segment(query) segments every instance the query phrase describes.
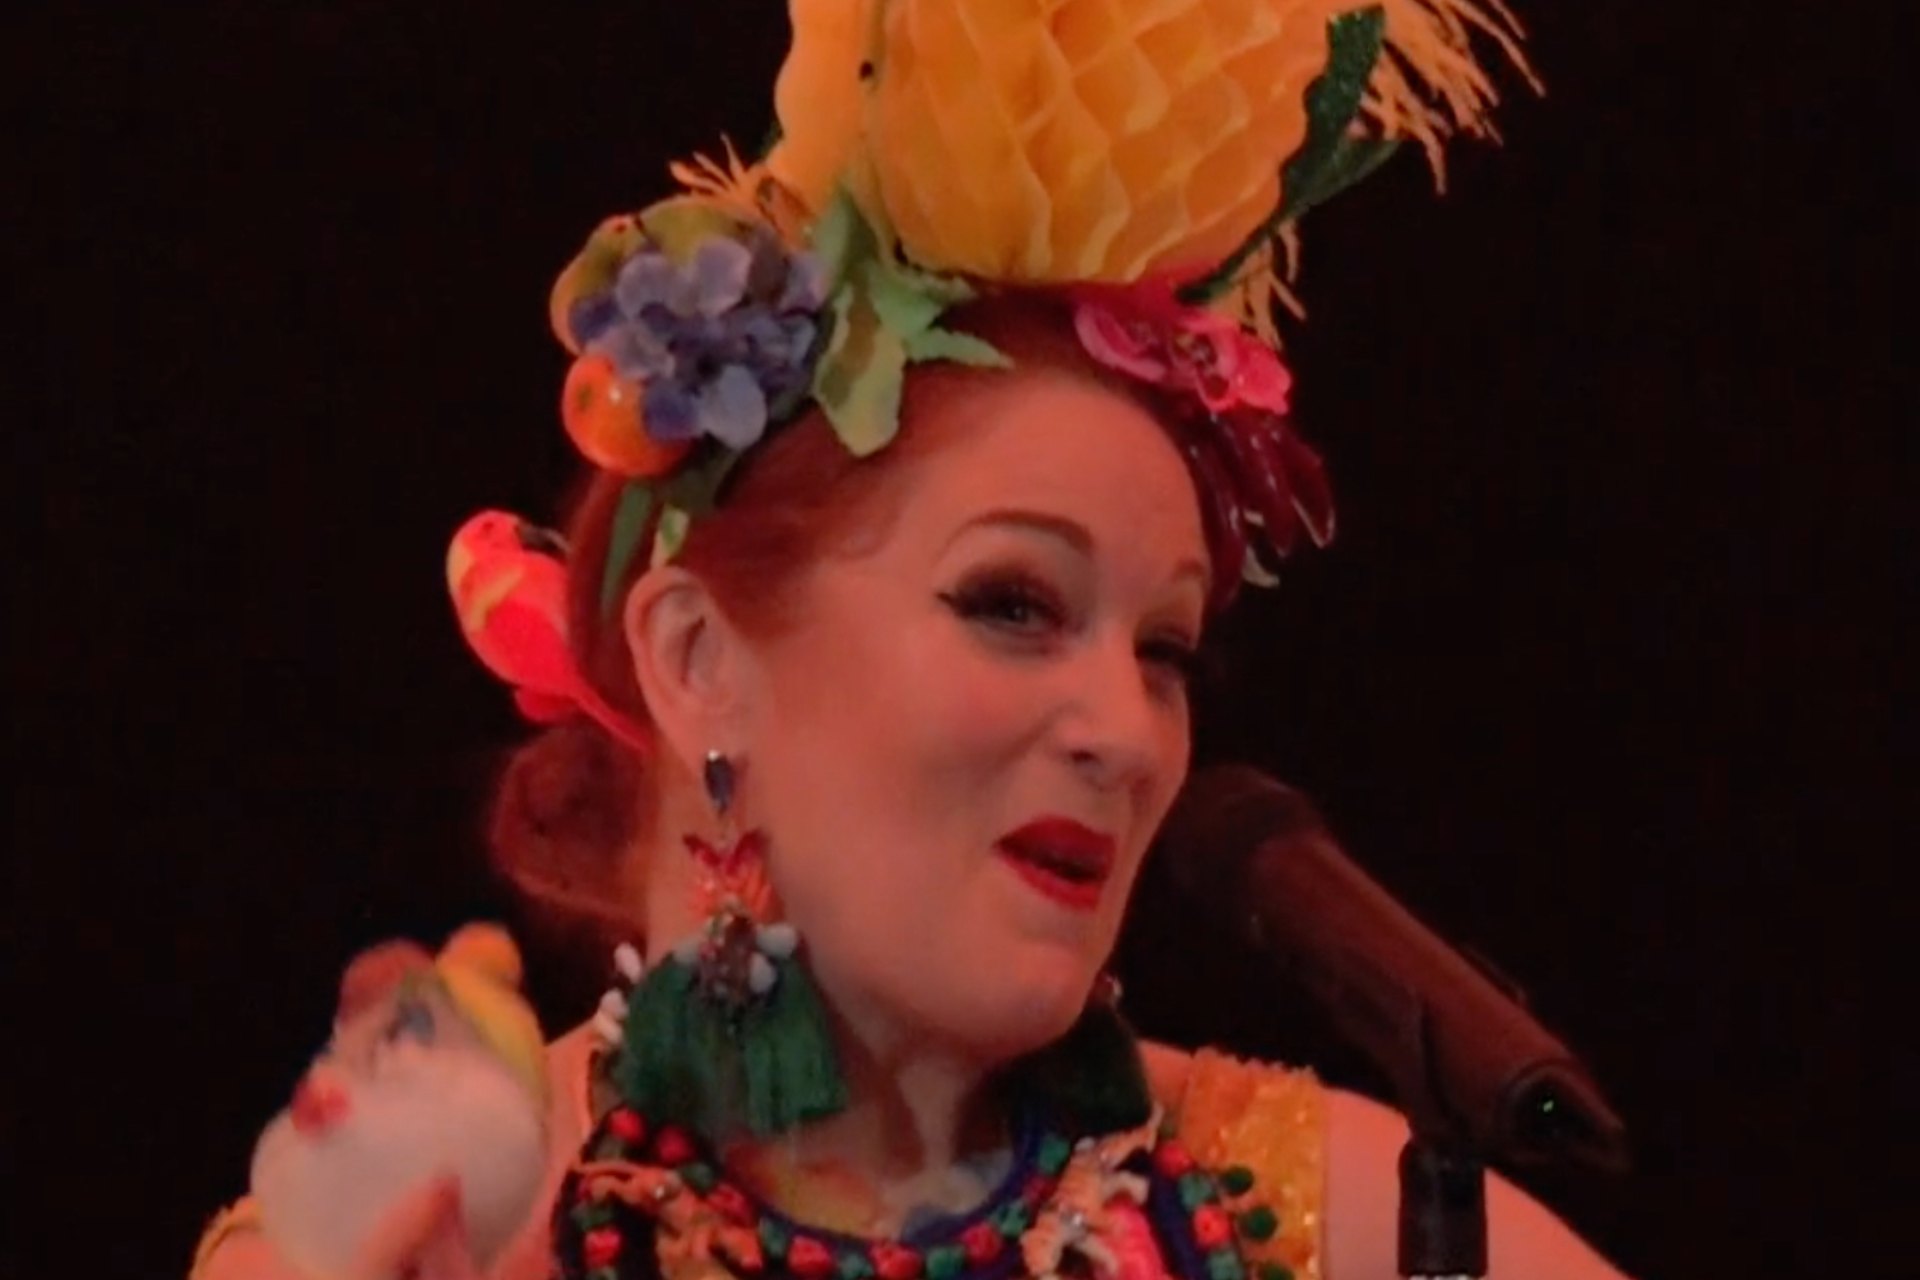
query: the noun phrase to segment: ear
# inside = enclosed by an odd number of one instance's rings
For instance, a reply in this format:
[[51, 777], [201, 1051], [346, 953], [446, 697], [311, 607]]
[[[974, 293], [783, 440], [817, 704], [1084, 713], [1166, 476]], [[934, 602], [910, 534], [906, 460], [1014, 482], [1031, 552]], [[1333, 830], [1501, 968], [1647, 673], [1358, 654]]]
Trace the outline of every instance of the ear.
[[654, 568], [640, 578], [628, 592], [622, 623], [636, 678], [661, 741], [696, 778], [708, 749], [737, 750], [750, 700], [752, 664], [750, 649], [723, 613], [706, 585], [690, 572], [670, 564]]

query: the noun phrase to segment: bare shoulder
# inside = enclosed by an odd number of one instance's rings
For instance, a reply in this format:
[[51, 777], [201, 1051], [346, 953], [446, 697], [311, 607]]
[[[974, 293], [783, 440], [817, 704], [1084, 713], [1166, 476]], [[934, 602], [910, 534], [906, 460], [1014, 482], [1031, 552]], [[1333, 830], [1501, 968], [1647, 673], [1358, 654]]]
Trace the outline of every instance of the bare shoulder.
[[[1410, 1132], [1403, 1115], [1359, 1094], [1328, 1089], [1325, 1110], [1327, 1127], [1325, 1261], [1325, 1280], [1397, 1280], [1398, 1159]], [[1622, 1275], [1541, 1204], [1502, 1178], [1489, 1173], [1486, 1192], [1489, 1239], [1489, 1280], [1525, 1280], [1550, 1275], [1558, 1280], [1625, 1280]]]

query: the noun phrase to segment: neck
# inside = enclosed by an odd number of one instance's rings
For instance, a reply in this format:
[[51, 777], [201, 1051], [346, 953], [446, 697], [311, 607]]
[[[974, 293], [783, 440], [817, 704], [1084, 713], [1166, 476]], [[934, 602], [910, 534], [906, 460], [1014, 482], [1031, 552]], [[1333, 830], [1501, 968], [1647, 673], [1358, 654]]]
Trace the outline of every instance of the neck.
[[730, 1151], [729, 1162], [754, 1191], [790, 1215], [818, 1226], [865, 1235], [895, 1235], [924, 1214], [959, 1214], [972, 1209], [986, 1197], [998, 1175], [996, 1157], [1008, 1146], [1006, 1117], [990, 1084], [991, 1070], [977, 1060], [928, 1044], [924, 1038], [852, 1019], [843, 1012], [835, 1014], [838, 1047], [851, 1101], [843, 1111], [789, 1135]]

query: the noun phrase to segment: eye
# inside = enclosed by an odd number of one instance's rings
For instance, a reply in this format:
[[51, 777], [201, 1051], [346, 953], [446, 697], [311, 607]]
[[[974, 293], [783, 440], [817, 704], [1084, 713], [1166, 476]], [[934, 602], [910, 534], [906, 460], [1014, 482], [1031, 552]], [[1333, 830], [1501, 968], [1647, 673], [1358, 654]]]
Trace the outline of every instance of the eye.
[[1197, 645], [1184, 639], [1168, 637], [1149, 640], [1141, 646], [1140, 655], [1143, 660], [1174, 679], [1183, 687], [1191, 687], [1199, 676], [1202, 663], [1201, 653]]
[[435, 1032], [435, 1023], [432, 1011], [425, 1003], [417, 1000], [402, 1000], [397, 1006], [393, 1016], [382, 1034], [382, 1041], [387, 1044], [393, 1044], [409, 1038], [423, 1045], [433, 1043]]
[[1038, 578], [1023, 571], [1001, 571], [969, 581], [954, 591], [941, 594], [940, 598], [961, 618], [1014, 636], [1040, 638], [1060, 629], [1067, 622], [1067, 610], [1058, 593]]

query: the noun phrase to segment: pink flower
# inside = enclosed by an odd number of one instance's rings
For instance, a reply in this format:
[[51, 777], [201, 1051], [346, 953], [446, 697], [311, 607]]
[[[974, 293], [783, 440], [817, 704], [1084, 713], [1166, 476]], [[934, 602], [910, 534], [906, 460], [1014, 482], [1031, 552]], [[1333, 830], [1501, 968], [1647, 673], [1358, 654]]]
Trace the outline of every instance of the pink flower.
[[1278, 415], [1286, 412], [1292, 377], [1272, 350], [1225, 315], [1201, 309], [1154, 305], [1127, 306], [1120, 296], [1084, 296], [1074, 307], [1075, 331], [1085, 349], [1098, 362], [1144, 382], [1195, 397], [1212, 415], [1243, 407], [1259, 408]]

